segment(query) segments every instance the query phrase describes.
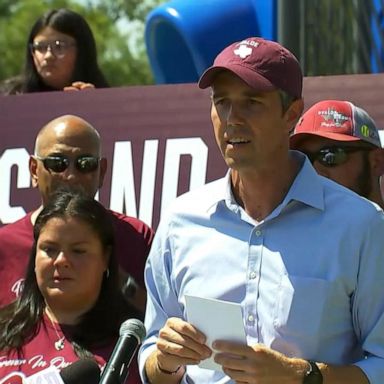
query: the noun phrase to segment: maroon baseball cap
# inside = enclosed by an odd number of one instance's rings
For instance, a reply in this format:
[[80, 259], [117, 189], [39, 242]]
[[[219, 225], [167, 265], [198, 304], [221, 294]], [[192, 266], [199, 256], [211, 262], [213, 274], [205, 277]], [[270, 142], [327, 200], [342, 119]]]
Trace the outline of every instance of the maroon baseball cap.
[[346, 142], [362, 140], [381, 148], [380, 136], [376, 124], [366, 111], [348, 101], [334, 100], [324, 100], [315, 104], [304, 113], [295, 127], [293, 134], [290, 138], [290, 145], [293, 149], [298, 148], [301, 141], [311, 136], [309, 135], [316, 135], [338, 141], [342, 141]]
[[239, 42], [236, 42], [225, 48], [216, 58], [212, 66], [204, 72], [199, 81], [199, 87], [203, 89], [211, 86], [216, 75], [223, 70], [227, 70], [232, 72], [243, 80], [252, 88], [262, 91], [270, 91], [278, 89], [282, 90], [294, 98], [301, 98], [303, 77], [300, 65], [295, 56], [288, 50], [276, 42], [257, 37], [251, 37]]

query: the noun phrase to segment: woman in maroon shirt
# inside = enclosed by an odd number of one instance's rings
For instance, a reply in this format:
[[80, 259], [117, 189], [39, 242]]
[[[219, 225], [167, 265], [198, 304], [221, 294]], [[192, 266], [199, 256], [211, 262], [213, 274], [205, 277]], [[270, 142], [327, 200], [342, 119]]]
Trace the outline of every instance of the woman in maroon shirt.
[[126, 319], [137, 315], [124, 299], [119, 288], [117, 262], [114, 255], [114, 245], [113, 228], [106, 209], [97, 201], [82, 194], [61, 190], [56, 193], [38, 216], [34, 229], [34, 243], [26, 273], [24, 287], [20, 297], [14, 302], [0, 310], [0, 379], [13, 375], [27, 377], [50, 366], [54, 366], [61, 369], [82, 358], [93, 358], [102, 369], [108, 359], [118, 338], [120, 325]]

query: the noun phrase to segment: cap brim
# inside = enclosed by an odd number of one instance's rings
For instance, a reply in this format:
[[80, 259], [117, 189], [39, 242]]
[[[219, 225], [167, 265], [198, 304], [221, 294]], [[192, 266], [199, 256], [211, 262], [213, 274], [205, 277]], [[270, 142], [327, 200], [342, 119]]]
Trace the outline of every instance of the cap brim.
[[290, 138], [290, 145], [291, 149], [296, 149], [299, 144], [306, 139], [308, 139], [312, 136], [317, 136], [337, 141], [350, 142], [355, 141], [359, 141], [362, 139], [348, 135], [340, 134], [332, 132], [302, 132], [304, 133], [299, 133], [293, 134]]
[[272, 83], [260, 74], [244, 66], [240, 65], [233, 64], [226, 66], [213, 66], [207, 69], [200, 78], [198, 84], [199, 88], [204, 89], [212, 85], [217, 75], [223, 71], [227, 71], [231, 72], [236, 75], [249, 85], [251, 88], [262, 91], [271, 91], [277, 89]]

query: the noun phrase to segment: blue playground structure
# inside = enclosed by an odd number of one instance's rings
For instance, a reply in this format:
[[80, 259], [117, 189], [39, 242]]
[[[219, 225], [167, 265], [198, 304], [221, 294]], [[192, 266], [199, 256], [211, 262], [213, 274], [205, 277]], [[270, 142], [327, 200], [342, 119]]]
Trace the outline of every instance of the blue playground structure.
[[[218, 52], [231, 43], [250, 36], [260, 36], [281, 42], [294, 52], [302, 63], [305, 73], [314, 74], [332, 74], [332, 59], [328, 73], [320, 71], [325, 69], [318, 64], [318, 57], [345, 55], [340, 61], [346, 63], [340, 70], [346, 69], [344, 73], [375, 73], [384, 71], [384, 21], [382, 0], [368, 0], [344, 3], [331, 1], [317, 2], [312, 3], [305, 0], [171, 0], [157, 7], [147, 16], [145, 36], [148, 57], [156, 84], [195, 82], [206, 68], [211, 65]], [[340, 24], [340, 30], [345, 32], [338, 46], [334, 44], [336, 32], [330, 26], [328, 36], [317, 25], [317, 20], [325, 21], [316, 14], [321, 11], [331, 22], [336, 20], [336, 28]], [[328, 46], [324, 46], [325, 39], [330, 39]], [[322, 44], [323, 51], [318, 50]]]
[[180, 83], [195, 82], [203, 71], [212, 63], [215, 56], [227, 45], [248, 36], [255, 35], [263, 36], [270, 39], [276, 39], [276, 0], [173, 0], [162, 5], [153, 10], [147, 17], [145, 37], [149, 59], [155, 79], [157, 83]]

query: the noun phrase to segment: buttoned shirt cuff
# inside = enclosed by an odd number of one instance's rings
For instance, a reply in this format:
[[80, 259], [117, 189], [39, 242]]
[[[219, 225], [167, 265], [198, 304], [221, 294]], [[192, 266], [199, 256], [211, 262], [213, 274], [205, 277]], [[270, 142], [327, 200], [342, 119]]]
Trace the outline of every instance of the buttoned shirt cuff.
[[[139, 371], [141, 379], [143, 384], [149, 384], [149, 382], [146, 376], [145, 367], [145, 365], [146, 361], [151, 354], [156, 350], [156, 345], [153, 344], [148, 346], [144, 345], [140, 351], [139, 356], [139, 361], [138, 359], [139, 365]], [[145, 342], [150, 341], [149, 339]]]

